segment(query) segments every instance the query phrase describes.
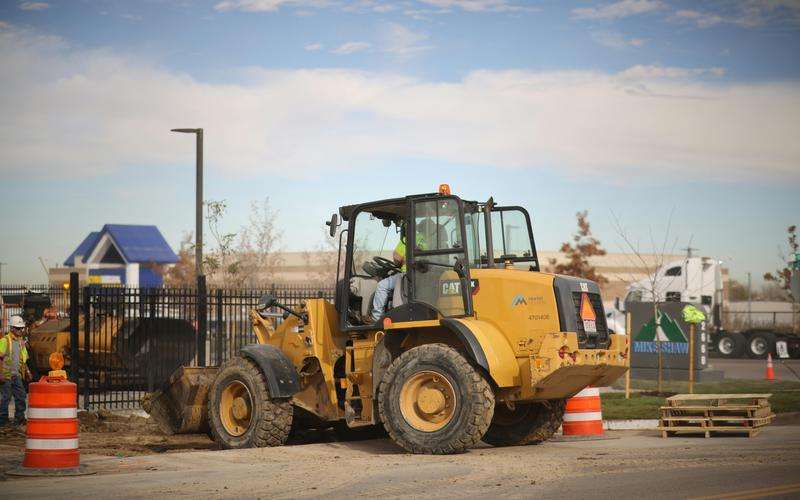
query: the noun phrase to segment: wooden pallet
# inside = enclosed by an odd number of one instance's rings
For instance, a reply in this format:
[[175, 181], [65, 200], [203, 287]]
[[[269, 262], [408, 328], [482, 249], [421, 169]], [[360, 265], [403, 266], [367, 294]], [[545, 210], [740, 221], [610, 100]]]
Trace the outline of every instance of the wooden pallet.
[[667, 405], [660, 408], [661, 415], [658, 429], [661, 430], [664, 438], [682, 433], [702, 433], [707, 438], [717, 433], [735, 433], [746, 434], [750, 437], [757, 435], [763, 427], [769, 424], [774, 417], [768, 401], [771, 394], [685, 394], [666, 398]]

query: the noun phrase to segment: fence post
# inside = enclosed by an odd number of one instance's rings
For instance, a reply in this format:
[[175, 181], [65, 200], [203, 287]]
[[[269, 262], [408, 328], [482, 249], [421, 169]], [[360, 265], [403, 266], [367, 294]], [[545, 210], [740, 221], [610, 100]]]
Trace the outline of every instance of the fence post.
[[216, 352], [216, 365], [218, 366], [222, 364], [223, 360], [223, 337], [225, 329], [223, 326], [223, 293], [222, 289], [216, 289], [216, 344], [215, 348]]
[[83, 409], [88, 409], [89, 405], [90, 389], [89, 384], [90, 380], [91, 362], [90, 339], [90, 289], [88, 285], [83, 288], [83, 293], [84, 337], [83, 347], [84, 357], [83, 365], [84, 371], [84, 386], [83, 390], [84, 402]]
[[197, 335], [197, 365], [201, 367], [206, 366], [206, 343], [207, 321], [207, 301], [208, 299], [206, 287], [206, 275], [199, 275], [197, 279], [197, 312], [198, 316], [197, 321], [198, 328]]
[[79, 336], [79, 319], [80, 315], [79, 304], [79, 280], [77, 272], [70, 272], [69, 290], [70, 344], [70, 371], [69, 376], [71, 380], [77, 384], [79, 371], [78, 369], [79, 357], [78, 350]]

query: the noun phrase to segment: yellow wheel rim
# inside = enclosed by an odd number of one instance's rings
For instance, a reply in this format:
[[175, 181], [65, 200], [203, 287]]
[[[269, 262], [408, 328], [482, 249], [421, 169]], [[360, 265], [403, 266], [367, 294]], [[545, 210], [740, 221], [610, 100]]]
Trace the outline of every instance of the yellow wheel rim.
[[407, 423], [417, 430], [424, 432], [435, 432], [445, 427], [452, 419], [456, 405], [456, 394], [452, 386], [445, 376], [433, 371], [423, 371], [415, 374], [404, 383], [400, 395], [400, 410]]
[[237, 437], [242, 435], [247, 431], [250, 426], [253, 409], [253, 399], [246, 385], [239, 381], [232, 381], [223, 389], [221, 394], [219, 411], [221, 422], [226, 432], [232, 436]]

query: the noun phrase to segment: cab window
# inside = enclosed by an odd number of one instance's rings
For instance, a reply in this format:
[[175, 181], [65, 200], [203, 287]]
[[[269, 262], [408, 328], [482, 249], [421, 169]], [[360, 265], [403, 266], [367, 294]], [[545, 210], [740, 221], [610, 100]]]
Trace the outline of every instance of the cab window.
[[393, 222], [379, 218], [371, 213], [365, 211], [360, 213], [356, 216], [353, 245], [353, 264], [352, 275], [356, 276], [360, 275], [373, 278], [377, 278], [370, 269], [375, 257], [381, 257], [392, 261], [394, 249], [400, 241], [400, 228]]
[[412, 284], [414, 301], [426, 303], [434, 308], [444, 316], [462, 316], [467, 313], [465, 303], [468, 291], [468, 280], [460, 277], [453, 269], [458, 259], [466, 266], [466, 252], [462, 237], [462, 220], [458, 200], [453, 198], [416, 201], [414, 211], [414, 248], [413, 275]]

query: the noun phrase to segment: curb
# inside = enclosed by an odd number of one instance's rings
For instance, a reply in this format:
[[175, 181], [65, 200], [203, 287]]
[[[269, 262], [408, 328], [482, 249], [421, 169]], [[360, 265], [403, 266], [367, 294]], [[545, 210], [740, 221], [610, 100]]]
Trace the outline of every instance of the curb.
[[654, 430], [658, 428], [659, 423], [659, 419], [629, 419], [627, 420], [608, 420], [603, 422], [603, 426], [604, 430]]

